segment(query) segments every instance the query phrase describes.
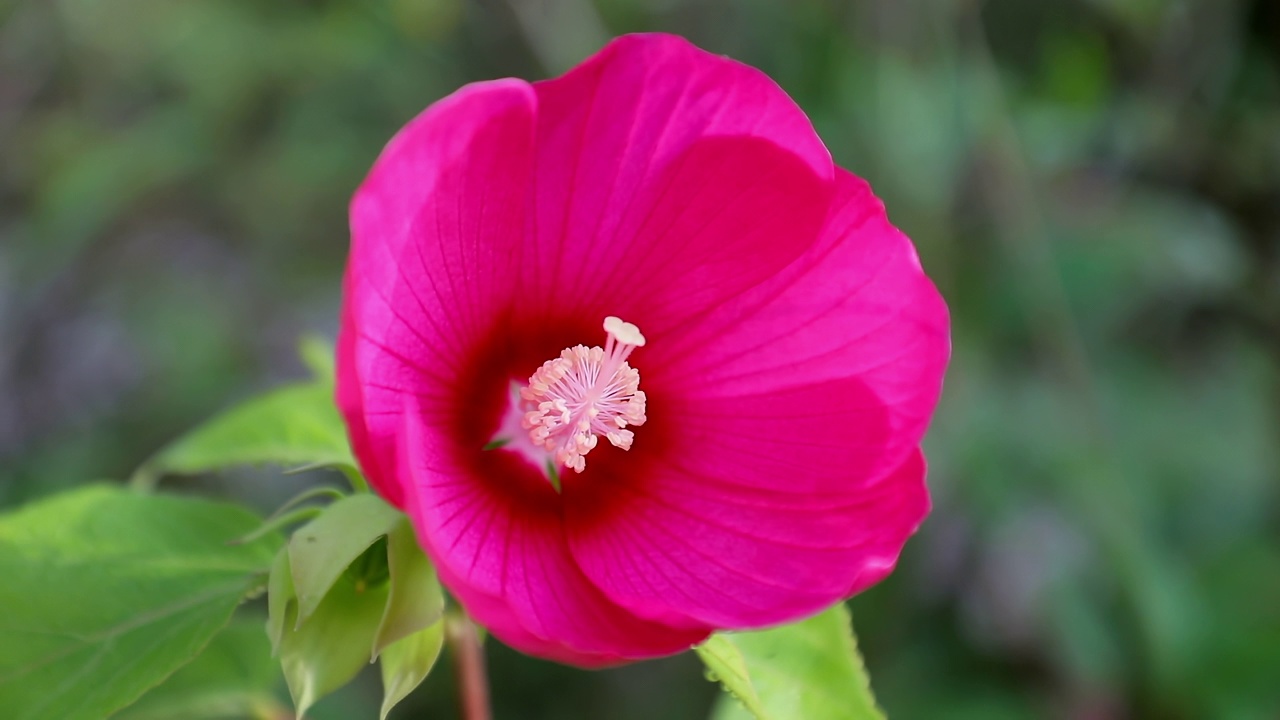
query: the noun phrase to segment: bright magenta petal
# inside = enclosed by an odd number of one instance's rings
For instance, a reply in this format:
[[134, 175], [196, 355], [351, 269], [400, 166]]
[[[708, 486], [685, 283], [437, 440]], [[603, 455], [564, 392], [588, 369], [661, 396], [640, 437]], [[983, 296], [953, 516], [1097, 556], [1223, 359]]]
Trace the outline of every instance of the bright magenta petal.
[[[528, 654], [583, 667], [604, 667], [621, 661], [616, 655], [575, 652], [559, 642], [541, 638], [528, 631], [520, 622], [508, 603], [501, 598], [481, 591], [452, 572], [452, 564], [440, 562], [432, 545], [420, 540], [435, 564], [440, 579], [465, 608], [469, 615], [506, 644]], [[409, 479], [416, 474], [413, 468], [425, 462], [414, 445], [399, 457], [399, 477]], [[404, 508], [411, 518], [421, 517], [423, 510], [413, 482], [405, 482]], [[427, 431], [419, 426], [405, 433], [416, 435]], [[419, 423], [412, 415], [405, 418], [406, 423]]]
[[529, 85], [515, 79], [469, 85], [435, 104], [410, 123], [389, 143], [353, 200], [351, 208], [352, 245], [344, 291], [343, 323], [338, 343], [338, 402], [347, 420], [355, 453], [376, 489], [395, 504], [404, 498], [394, 479], [394, 438], [399, 430], [403, 395], [413, 395], [426, 413], [440, 415], [455, 411], [453, 390], [478, 340], [503, 318], [513, 291], [515, 251], [524, 228], [531, 168], [535, 99]]
[[[772, 454], [794, 470], [787, 477], [761, 475], [747, 483], [793, 487], [797, 479], [829, 477], [831, 467], [845, 469], [830, 480], [838, 486], [850, 477], [873, 479], [895, 468], [919, 445], [938, 399], [950, 350], [948, 310], [933, 284], [924, 273], [910, 240], [889, 223], [882, 205], [864, 181], [843, 170], [837, 170], [837, 192], [819, 241], [805, 256], [774, 278], [708, 313], [661, 342], [651, 342], [636, 359], [651, 397], [670, 398], [687, 445], [672, 449], [695, 460], [699, 469], [712, 470], [728, 452]], [[835, 380], [829, 391], [811, 392]], [[814, 472], [806, 472], [809, 462], [818, 464]]]
[[493, 451], [459, 459], [445, 432], [425, 424], [414, 409], [405, 412], [401, 446], [406, 450], [401, 478], [408, 484], [409, 510], [420, 537], [437, 566], [447, 587], [465, 603], [469, 611], [505, 642], [526, 651], [586, 666], [600, 666], [679, 652], [704, 639], [711, 629], [678, 629], [641, 619], [608, 600], [583, 574], [570, 555], [565, 539], [559, 495], [533, 468], [511, 452]]
[[897, 469], [874, 481], [851, 483], [851, 492], [822, 494], [765, 489], [751, 490], [717, 478], [693, 473], [676, 461], [643, 463], [632, 472], [598, 478], [599, 485], [584, 486], [566, 497], [570, 546], [583, 571], [612, 599], [640, 615], [669, 622], [703, 622], [720, 628], [745, 629], [787, 622], [818, 611], [877, 582], [893, 569], [902, 546], [929, 510], [923, 457], [918, 451]]
[[619, 38], [565, 76], [533, 85], [539, 100], [533, 223], [524, 248], [521, 313], [530, 323], [570, 316], [622, 316], [654, 335], [772, 275], [803, 252], [813, 241], [827, 209], [833, 168], [828, 154], [802, 112], [774, 82], [758, 70], [696, 48], [683, 39], [666, 35], [636, 35]]
[[673, 623], [683, 616], [722, 627], [753, 627], [793, 619], [847, 596], [885, 575], [929, 508], [922, 460], [917, 447], [939, 394], [949, 348], [946, 308], [921, 270], [910, 242], [886, 221], [882, 207], [862, 181], [839, 170], [837, 199], [818, 245], [785, 272], [635, 355], [649, 396], [651, 426], [639, 429], [632, 457], [609, 455], [595, 462], [600, 475], [565, 487], [570, 546], [588, 576], [616, 601], [640, 614]]

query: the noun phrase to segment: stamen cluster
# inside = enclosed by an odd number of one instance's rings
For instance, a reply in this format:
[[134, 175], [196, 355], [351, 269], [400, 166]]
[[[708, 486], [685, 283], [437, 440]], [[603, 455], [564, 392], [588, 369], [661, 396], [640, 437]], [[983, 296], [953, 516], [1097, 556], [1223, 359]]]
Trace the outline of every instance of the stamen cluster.
[[529, 431], [532, 442], [552, 453], [556, 462], [581, 473], [585, 467], [585, 456], [597, 445], [599, 436], [603, 435], [615, 446], [627, 451], [635, 438], [628, 425], [640, 426], [645, 422], [646, 396], [639, 388], [639, 373], [625, 361], [631, 352], [645, 342], [637, 327], [610, 316], [604, 324], [608, 337], [604, 348], [579, 345], [563, 350], [560, 356], [544, 363], [519, 393], [525, 410], [521, 425]]

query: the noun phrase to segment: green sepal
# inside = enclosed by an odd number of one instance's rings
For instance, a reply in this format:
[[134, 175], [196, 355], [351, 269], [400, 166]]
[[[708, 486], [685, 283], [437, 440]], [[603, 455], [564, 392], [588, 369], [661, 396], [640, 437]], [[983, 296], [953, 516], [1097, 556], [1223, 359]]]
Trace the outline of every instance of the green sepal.
[[379, 661], [384, 692], [380, 718], [384, 720], [394, 706], [406, 697], [426, 678], [438, 659], [444, 640], [444, 621], [438, 617], [434, 624], [397, 640], [383, 649]]
[[390, 592], [382, 621], [372, 649], [372, 657], [376, 658], [389, 646], [438, 622], [442, 616], [444, 604], [443, 593], [434, 568], [419, 545], [412, 526], [407, 517], [402, 517], [387, 537], [387, 559], [390, 576]]
[[381, 656], [387, 693], [384, 709], [389, 710], [423, 680], [433, 664], [442, 635], [443, 592], [430, 562], [418, 544], [409, 519], [372, 494], [361, 493], [335, 501], [316, 518], [296, 531], [288, 545], [277, 554], [268, 581], [268, 611], [267, 634], [280, 659], [298, 712], [303, 714], [314, 702], [351, 680], [363, 665]]
[[389, 593], [389, 584], [368, 585], [341, 573], [305, 622], [298, 623], [298, 602], [288, 602], [283, 631], [279, 647], [279, 655], [289, 689], [299, 718], [319, 699], [341, 687], [354, 678], [370, 661], [369, 649], [378, 631]]
[[316, 610], [337, 579], [369, 548], [382, 537], [388, 535], [405, 516], [373, 494], [360, 493], [336, 501], [319, 516], [296, 531], [289, 541], [289, 557], [293, 586], [297, 601], [296, 626], [301, 626]]
[[293, 584], [289, 559], [289, 553], [287, 545], [279, 550], [273, 562], [268, 579], [268, 590], [267, 594], [268, 614], [266, 629], [271, 646], [273, 658], [279, 655], [281, 641], [289, 626], [289, 613], [296, 600]]

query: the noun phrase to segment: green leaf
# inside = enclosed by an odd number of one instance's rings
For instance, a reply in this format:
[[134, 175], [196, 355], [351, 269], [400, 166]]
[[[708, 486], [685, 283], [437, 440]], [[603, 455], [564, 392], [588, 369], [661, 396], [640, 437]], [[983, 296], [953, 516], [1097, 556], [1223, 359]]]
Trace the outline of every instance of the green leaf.
[[333, 386], [336, 370], [334, 348], [327, 340], [315, 335], [306, 335], [299, 341], [299, 356], [318, 382]]
[[384, 690], [384, 698], [381, 709], [380, 720], [385, 720], [391, 709], [417, 687], [429, 673], [439, 656], [444, 640], [444, 621], [438, 618], [435, 623], [424, 629], [400, 639], [384, 649], [380, 658], [380, 667]]
[[767, 720], [770, 716], [757, 694], [744, 658], [739, 648], [724, 634], [716, 634], [694, 649], [707, 667], [709, 680], [720, 682], [724, 690], [729, 693], [756, 717], [762, 720]]
[[436, 623], [442, 616], [444, 603], [443, 594], [433, 567], [418, 543], [411, 524], [406, 517], [401, 516], [399, 522], [389, 535], [387, 549], [390, 578], [390, 595], [373, 649], [373, 656], [377, 657], [387, 646]]
[[168, 446], [139, 470], [139, 475], [193, 474], [242, 465], [325, 466], [356, 467], [346, 437], [344, 424], [334, 405], [332, 386], [324, 381], [286, 386], [250, 400], [209, 421]]
[[246, 594], [260, 587], [281, 537], [274, 534], [240, 546], [227, 543], [256, 527], [262, 520], [239, 507], [208, 501], [132, 493], [110, 486], [92, 486], [54, 497], [0, 517], [0, 658], [0, 705], [8, 720], [56, 720], [99, 719], [124, 708], [194, 658], [226, 623]]
[[177, 718], [200, 720], [250, 717], [279, 704], [271, 693], [281, 678], [279, 666], [272, 660], [269, 644], [258, 621], [241, 619], [235, 621], [220, 633], [198, 657], [121, 714], [117, 720], [170, 720]]
[[355, 677], [371, 660], [370, 648], [377, 634], [389, 592], [389, 583], [370, 586], [358, 582], [350, 576], [342, 576], [334, 583], [310, 617], [297, 628], [297, 603], [289, 603], [284, 630], [280, 645], [280, 659], [299, 718], [319, 699], [341, 687]]
[[297, 623], [305, 622], [320, 604], [325, 595], [347, 568], [380, 538], [388, 535], [405, 517], [375, 495], [362, 493], [344, 498], [332, 504], [317, 518], [296, 531], [289, 541], [289, 551], [292, 579], [298, 603]]
[[[856, 647], [848, 611], [844, 604], [838, 604], [825, 612], [795, 624], [759, 632], [719, 634], [698, 649], [700, 656], [741, 702], [723, 698], [713, 713], [714, 720], [736, 720], [740, 718], [777, 719], [804, 718], [808, 720], [884, 720], [884, 714], [876, 707], [866, 672]], [[738, 658], [725, 648], [727, 644], [741, 653]]]

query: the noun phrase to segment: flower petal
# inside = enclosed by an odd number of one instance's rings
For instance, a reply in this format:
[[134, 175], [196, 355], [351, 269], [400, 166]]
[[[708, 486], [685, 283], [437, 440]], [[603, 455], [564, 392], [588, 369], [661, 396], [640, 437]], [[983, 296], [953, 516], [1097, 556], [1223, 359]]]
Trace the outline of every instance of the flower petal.
[[[668, 397], [689, 446], [674, 449], [680, 456], [707, 460], [699, 470], [710, 474], [721, 456], [702, 447], [704, 435], [722, 443], [718, 451], [746, 454], [767, 448], [776, 455], [786, 455], [793, 470], [784, 477], [737, 477], [743, 484], [789, 485], [796, 478], [828, 476], [837, 487], [854, 478], [875, 478], [897, 467], [919, 444], [940, 394], [950, 350], [948, 309], [922, 268], [910, 240], [889, 223], [882, 205], [864, 181], [841, 169], [837, 171], [837, 192], [818, 243], [786, 271], [663, 338], [651, 341], [635, 359], [655, 409]], [[815, 393], [805, 389], [850, 378], [857, 382], [836, 385], [842, 392]], [[839, 454], [844, 468], [808, 468], [809, 463], [825, 464]]]
[[[498, 597], [482, 592], [453, 574], [449, 566], [436, 559], [432, 547], [421, 541], [427, 553], [431, 555], [439, 578], [462, 604], [469, 615], [506, 644], [522, 652], [560, 662], [586, 667], [603, 667], [620, 661], [611, 654], [592, 654], [575, 652], [558, 642], [543, 639], [531, 633], [520, 624], [508, 603]], [[414, 484], [406, 485], [405, 508], [410, 517], [417, 517], [422, 513], [417, 493], [413, 491]], [[406, 477], [412, 477], [414, 465], [422, 461], [413, 451], [400, 454], [401, 473]]]
[[648, 394], [649, 423], [638, 430], [630, 457], [604, 452], [584, 479], [564, 486], [570, 547], [583, 569], [613, 600], [645, 616], [676, 623], [681, 616], [723, 627], [751, 627], [793, 619], [855, 592], [886, 573], [929, 508], [919, 443], [939, 394], [949, 350], [946, 308], [922, 270], [910, 242], [890, 224], [866, 184], [842, 170], [837, 175], [837, 197], [818, 244], [786, 271], [646, 346], [632, 357]]
[[390, 141], [353, 200], [351, 208], [352, 245], [344, 289], [343, 319], [338, 344], [338, 403], [348, 423], [353, 448], [375, 489], [399, 506], [404, 498], [393, 478], [395, 463], [392, 441], [399, 428], [403, 394], [414, 394], [426, 412], [446, 412], [452, 407], [450, 393], [473, 339], [485, 334], [510, 302], [515, 272], [514, 248], [525, 224], [532, 160], [535, 97], [529, 85], [515, 79], [469, 85], [429, 107]]
[[426, 423], [414, 407], [406, 407], [400, 444], [405, 450], [401, 476], [407, 479], [410, 515], [421, 539], [436, 564], [443, 582], [481, 623], [515, 648], [585, 666], [600, 666], [683, 651], [708, 636], [710, 628], [679, 629], [640, 619], [607, 599], [582, 573], [570, 555], [564, 535], [560, 496], [522, 457], [502, 449], [461, 457], [451, 446], [447, 433]]
[[829, 156], [804, 114], [778, 86], [760, 71], [699, 49], [680, 38], [667, 35], [633, 35], [617, 39], [565, 76], [533, 85], [539, 98], [534, 222], [523, 253], [522, 311], [527, 319], [617, 315], [639, 324], [646, 333], [657, 332], [770, 276], [811, 245], [827, 209], [833, 170]]
[[566, 524], [571, 550], [583, 571], [609, 598], [641, 616], [673, 623], [703, 622], [718, 628], [745, 629], [787, 622], [816, 612], [877, 582], [893, 569], [902, 546], [929, 511], [923, 455], [916, 451], [896, 470], [872, 482], [852, 483], [851, 491], [839, 495], [769, 489], [748, 490], [715, 477], [708, 477], [662, 459], [611, 476], [597, 477], [566, 492]]

